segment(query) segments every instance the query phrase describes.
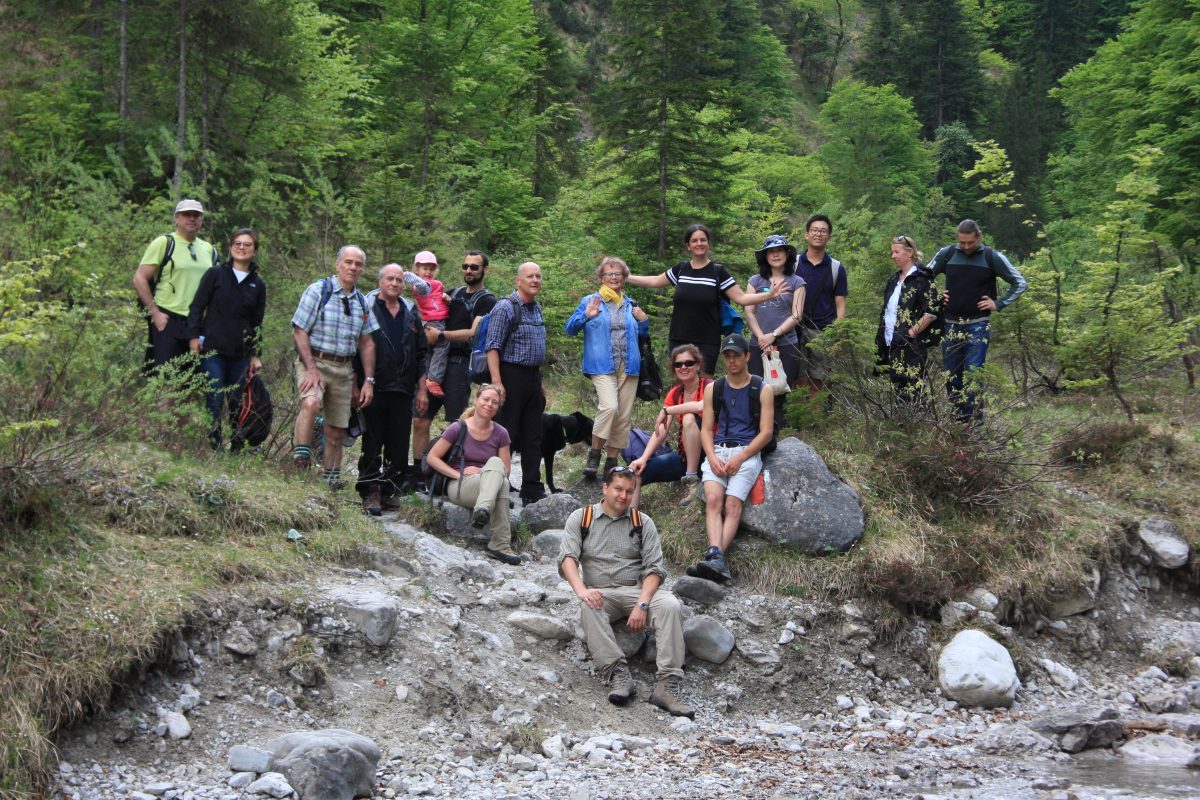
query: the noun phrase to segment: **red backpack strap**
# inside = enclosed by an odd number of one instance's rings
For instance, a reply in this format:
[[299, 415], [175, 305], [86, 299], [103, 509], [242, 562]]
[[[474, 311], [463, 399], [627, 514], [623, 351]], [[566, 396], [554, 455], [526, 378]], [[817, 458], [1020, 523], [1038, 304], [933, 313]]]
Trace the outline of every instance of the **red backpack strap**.
[[588, 536], [593, 519], [594, 511], [592, 505], [588, 505], [583, 508], [582, 518], [580, 524], [580, 532], [581, 544]]

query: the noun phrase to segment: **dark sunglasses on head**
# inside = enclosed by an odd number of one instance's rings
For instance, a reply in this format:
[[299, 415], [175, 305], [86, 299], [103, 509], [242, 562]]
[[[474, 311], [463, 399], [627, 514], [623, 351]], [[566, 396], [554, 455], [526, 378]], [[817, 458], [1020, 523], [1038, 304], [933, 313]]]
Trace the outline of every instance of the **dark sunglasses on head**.
[[696, 366], [699, 362], [695, 360], [685, 360], [683, 361], [679, 361], [673, 362], [673, 367], [677, 369], [688, 368]]
[[910, 241], [907, 236], [900, 235], [895, 237], [892, 241], [895, 243], [901, 243], [907, 246], [912, 247], [913, 245]]
[[462, 270], [475, 271], [483, 269], [482, 265], [474, 264], [462, 263]]
[[349, 298], [345, 296], [343, 296], [340, 298], [342, 302], [344, 315], [349, 316], [351, 315], [351, 311], [350, 307]]

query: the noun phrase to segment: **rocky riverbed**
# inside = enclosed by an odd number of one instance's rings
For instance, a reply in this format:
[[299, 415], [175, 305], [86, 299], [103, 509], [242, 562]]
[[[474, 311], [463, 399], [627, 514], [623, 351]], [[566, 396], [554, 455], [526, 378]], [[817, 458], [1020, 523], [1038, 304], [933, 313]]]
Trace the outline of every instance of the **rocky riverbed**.
[[[689, 654], [683, 697], [699, 710], [694, 721], [670, 717], [643, 701], [653, 684], [653, 637], [623, 637], [639, 686], [639, 701], [622, 710], [607, 703], [578, 636], [575, 599], [554, 568], [555, 530], [545, 530], [533, 541], [533, 560], [514, 568], [485, 559], [477, 541], [425, 533], [386, 515], [382, 521], [396, 547], [362, 554], [362, 567], [330, 570], [315, 580], [218, 598], [167, 646], [160, 662], [131, 675], [108, 708], [62, 735], [54, 791], [58, 797], [211, 800], [260, 797], [352, 797], [356, 786], [373, 797], [522, 798], [1022, 798], [1200, 797], [1200, 601], [1172, 585], [1171, 573], [1150, 554], [1098, 575], [1092, 590], [1010, 630], [1005, 604], [980, 587], [942, 608], [938, 619], [911, 618], [885, 642], [878, 631], [894, 631], [857, 604], [815, 603], [678, 578], [669, 582], [686, 601]], [[943, 647], [961, 630], [977, 630], [1001, 647], [1019, 679], [1010, 708], [961, 706], [938, 666]], [[450, 531], [463, 530], [462, 518], [450, 513]], [[577, 503], [560, 495], [546, 505]]]

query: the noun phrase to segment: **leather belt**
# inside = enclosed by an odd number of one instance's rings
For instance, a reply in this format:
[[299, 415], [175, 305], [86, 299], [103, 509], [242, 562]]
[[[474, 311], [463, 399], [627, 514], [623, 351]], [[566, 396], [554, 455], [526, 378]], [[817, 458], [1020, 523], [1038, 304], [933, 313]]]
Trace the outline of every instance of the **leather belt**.
[[313, 356], [322, 360], [338, 363], [344, 363], [350, 361], [353, 356], [347, 355], [338, 355], [326, 352], [315, 348], [310, 348]]

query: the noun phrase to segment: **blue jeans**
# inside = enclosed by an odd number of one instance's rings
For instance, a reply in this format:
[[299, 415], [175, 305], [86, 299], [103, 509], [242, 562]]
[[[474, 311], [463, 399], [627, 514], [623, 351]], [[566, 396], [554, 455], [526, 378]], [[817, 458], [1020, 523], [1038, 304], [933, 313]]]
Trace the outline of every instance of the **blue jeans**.
[[651, 457], [648, 461], [640, 477], [642, 486], [659, 482], [673, 482], [681, 479], [685, 471], [685, 464], [676, 451]]
[[983, 416], [977, 406], [975, 392], [963, 387], [969, 387], [972, 373], [980, 369], [985, 363], [990, 337], [990, 320], [983, 320], [969, 323], [946, 322], [942, 344], [943, 364], [947, 377], [947, 387], [949, 398], [955, 409], [956, 417], [961, 421], [979, 421]]
[[[214, 423], [214, 430], [219, 431], [222, 413], [228, 396], [241, 390], [245, 380], [250, 360], [250, 356], [227, 356], [215, 351], [205, 353], [201, 363], [210, 380], [210, 389], [207, 395], [207, 406]], [[231, 391], [231, 386], [236, 388]]]

